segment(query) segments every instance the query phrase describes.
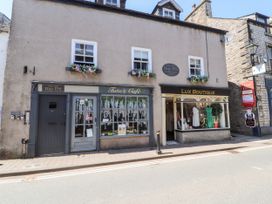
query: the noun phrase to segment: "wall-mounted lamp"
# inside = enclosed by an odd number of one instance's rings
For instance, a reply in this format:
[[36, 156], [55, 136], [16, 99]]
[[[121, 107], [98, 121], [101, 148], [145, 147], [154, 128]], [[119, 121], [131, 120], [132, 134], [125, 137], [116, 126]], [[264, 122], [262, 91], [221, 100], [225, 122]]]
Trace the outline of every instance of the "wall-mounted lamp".
[[24, 66], [23, 69], [23, 74], [32, 73], [34, 76], [36, 72], [36, 69], [34, 65], [33, 70], [29, 70], [28, 67], [29, 66]]
[[251, 61], [252, 66], [253, 66], [260, 63], [260, 59], [258, 55], [257, 57], [257, 51], [259, 46], [256, 44], [252, 42], [246, 47], [250, 55]]

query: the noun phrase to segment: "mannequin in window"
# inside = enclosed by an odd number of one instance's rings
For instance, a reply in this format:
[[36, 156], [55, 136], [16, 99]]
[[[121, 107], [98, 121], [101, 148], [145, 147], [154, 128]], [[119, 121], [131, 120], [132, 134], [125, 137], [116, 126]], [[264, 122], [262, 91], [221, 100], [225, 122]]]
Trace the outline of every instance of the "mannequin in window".
[[194, 106], [192, 112], [193, 110], [193, 127], [195, 128], [199, 128], [200, 126], [200, 117], [198, 108]]
[[213, 128], [214, 126], [214, 122], [212, 114], [212, 107], [208, 106], [207, 106], [205, 110], [206, 111], [207, 121], [207, 125], [206, 123], [207, 127], [208, 128]]

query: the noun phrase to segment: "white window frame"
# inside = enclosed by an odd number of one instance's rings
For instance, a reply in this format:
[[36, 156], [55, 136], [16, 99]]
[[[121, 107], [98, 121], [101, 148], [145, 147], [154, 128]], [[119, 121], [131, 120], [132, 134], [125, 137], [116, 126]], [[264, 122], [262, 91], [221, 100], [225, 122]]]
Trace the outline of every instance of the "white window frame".
[[109, 3], [107, 3], [107, 0], [104, 0], [104, 5], [107, 5], [120, 7], [120, 0], [117, 0], [117, 5]]
[[93, 52], [94, 52], [93, 58], [94, 58], [93, 62], [95, 67], [96, 65], [97, 67], [97, 42], [91, 41], [82, 40], [76, 39], [72, 39], [71, 48], [71, 64], [77, 63], [75, 61], [75, 49], [76, 43], [85, 44], [92, 45], [94, 48]]
[[193, 56], [189, 56], [188, 59], [188, 65], [189, 77], [192, 77], [191, 72], [191, 65], [190, 67], [191, 63], [190, 60], [192, 59], [196, 60], [200, 60], [201, 64], [201, 76], [205, 76], [205, 72], [204, 59], [201, 57]]
[[[163, 15], [163, 17], [172, 18], [170, 19], [175, 19], [176, 17], [176, 12], [175, 11], [171, 9], [164, 8], [162, 9]], [[172, 17], [165, 15], [165, 11], [169, 12], [167, 13], [172, 12], [173, 13], [173, 17]]]
[[139, 51], [148, 52], [148, 72], [151, 73], [152, 73], [152, 51], [151, 49], [136, 47], [132, 47], [131, 50], [131, 69], [134, 70], [134, 53], [135, 51]]

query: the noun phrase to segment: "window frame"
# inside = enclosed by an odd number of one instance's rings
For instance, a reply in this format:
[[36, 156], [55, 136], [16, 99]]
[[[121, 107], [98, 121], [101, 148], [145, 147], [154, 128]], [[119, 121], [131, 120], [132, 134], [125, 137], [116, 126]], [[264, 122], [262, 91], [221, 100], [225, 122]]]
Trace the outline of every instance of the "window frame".
[[83, 64], [89, 64], [91, 63], [83, 62], [76, 62], [75, 57], [76, 44], [92, 45], [93, 47], [93, 62], [94, 66], [97, 66], [97, 42], [84, 40], [74, 39], [72, 39], [71, 46], [71, 64], [78, 64], [76, 63]]
[[134, 66], [134, 62], [135, 54], [134, 56], [135, 51], [146, 52], [148, 52], [148, 72], [151, 73], [152, 73], [153, 68], [152, 67], [152, 50], [147, 48], [133, 47], [131, 49], [131, 69], [134, 70], [135, 70]]
[[[147, 122], [147, 133], [136, 133], [123, 135], [117, 135], [119, 134], [108, 136], [110, 135], [102, 135], [102, 126], [104, 125], [100, 118], [100, 123], [99, 125], [100, 133], [101, 133], [100, 137], [105, 138], [112, 138], [125, 137], [150, 136], [151, 134], [151, 116], [150, 109], [151, 111], [150, 101], [150, 97], [147, 95], [133, 95], [107, 94], [102, 94], [100, 97], [100, 117], [101, 117], [102, 112], [112, 110], [112, 114], [115, 113], [120, 110], [125, 111], [126, 118], [125, 121], [114, 121], [113, 116], [113, 114], [110, 122], [113, 128], [115, 124], [124, 123], [137, 123], [137, 131], [139, 132], [139, 124], [142, 123]], [[112, 97], [115, 102], [115, 98], [121, 98], [121, 97], [125, 99], [125, 108], [114, 108], [116, 107], [108, 108], [103, 108], [103, 97]], [[137, 108], [135, 109], [131, 109], [127, 107], [127, 99], [132, 97], [137, 99]], [[129, 110], [133, 110], [137, 111], [137, 118], [135, 121], [131, 121], [127, 118]], [[145, 98], [147, 101], [147, 107], [145, 108], [139, 108], [138, 106], [139, 102], [139, 98]], [[139, 119], [139, 111], [142, 111], [145, 110], [147, 115], [146, 114], [147, 118], [145, 119]], [[113, 130], [114, 132], [114, 127]]]
[[195, 76], [197, 75], [191, 75], [191, 59], [198, 60], [200, 60], [201, 66], [200, 70], [201, 74], [200, 77], [205, 76], [205, 72], [204, 59], [203, 57], [192, 56], [188, 56], [188, 67], [189, 77]]
[[[162, 8], [163, 17], [166, 17], [172, 19], [176, 19], [176, 11], [171, 9], [166, 8]], [[172, 17], [165, 15], [166, 10], [168, 13], [171, 12], [173, 13], [173, 17]]]
[[[107, 0], [103, 0], [104, 5], [113, 6], [120, 7], [120, 0], [117, 0], [117, 4], [115, 5], [116, 4], [107, 3]], [[112, 0], [110, 0], [110, 1], [111, 1]]]

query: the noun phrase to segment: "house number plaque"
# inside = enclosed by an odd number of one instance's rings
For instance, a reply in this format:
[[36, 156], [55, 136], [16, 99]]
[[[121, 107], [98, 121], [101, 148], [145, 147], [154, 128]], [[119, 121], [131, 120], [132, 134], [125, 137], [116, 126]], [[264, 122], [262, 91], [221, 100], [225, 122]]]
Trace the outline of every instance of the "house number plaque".
[[167, 75], [168, 76], [177, 76], [179, 74], [180, 70], [175, 64], [165, 64], [162, 69], [163, 73]]

